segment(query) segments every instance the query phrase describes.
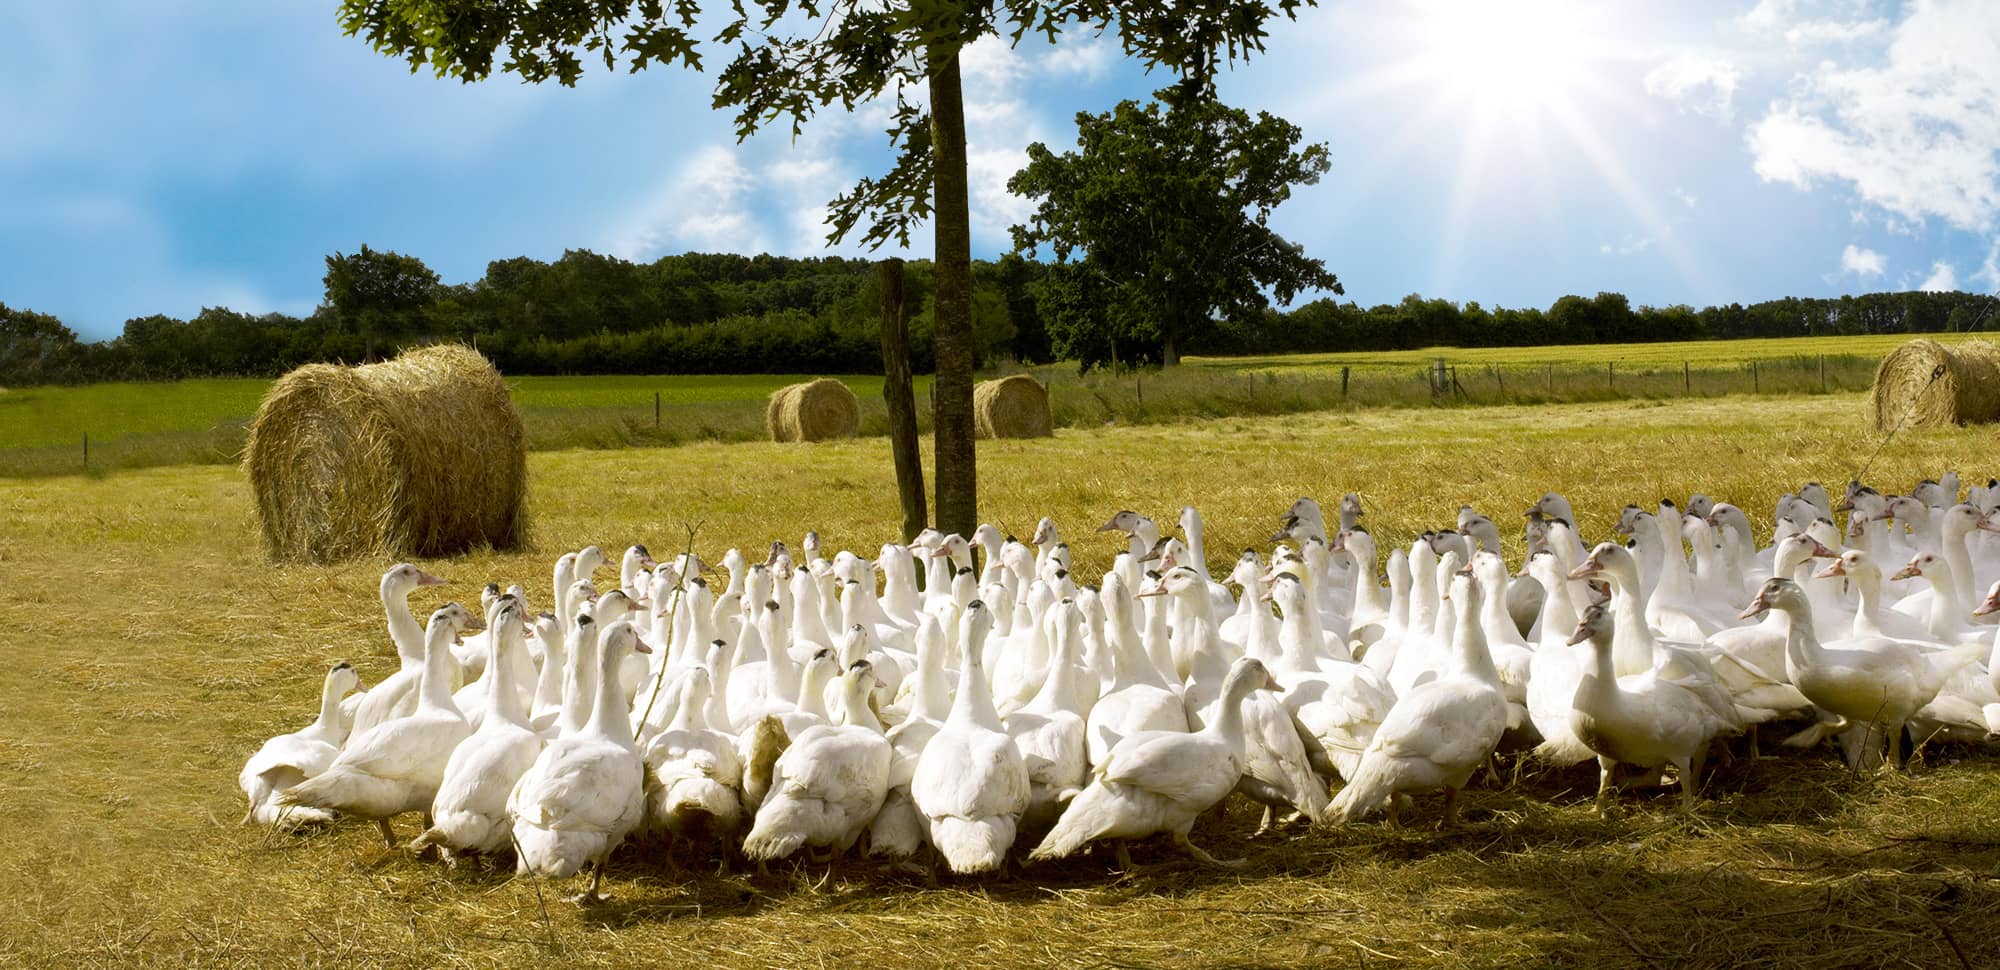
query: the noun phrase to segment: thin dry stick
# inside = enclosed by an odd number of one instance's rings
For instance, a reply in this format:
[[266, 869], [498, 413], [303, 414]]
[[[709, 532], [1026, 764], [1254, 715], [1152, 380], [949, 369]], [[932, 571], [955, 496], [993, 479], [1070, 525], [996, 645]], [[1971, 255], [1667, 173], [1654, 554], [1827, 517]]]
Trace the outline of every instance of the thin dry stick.
[[[556, 948], [557, 943], [552, 923], [543, 894], [539, 874], [532, 869], [527, 869], [548, 937], [548, 945], [552, 950]], [[510, 830], [509, 837], [518, 859], [522, 858], [522, 848]]]
[[[645, 709], [637, 723], [642, 726], [646, 724], [662, 689], [668, 665], [664, 656], [657, 666], [654, 680]], [[684, 591], [688, 577], [682, 576], [669, 597], [667, 627], [671, 632], [679, 605], [685, 600]], [[691, 561], [693, 541], [703, 522], [696, 522], [686, 526], [687, 538], [681, 562], [685, 564]], [[670, 644], [662, 644], [661, 650], [670, 649]]]

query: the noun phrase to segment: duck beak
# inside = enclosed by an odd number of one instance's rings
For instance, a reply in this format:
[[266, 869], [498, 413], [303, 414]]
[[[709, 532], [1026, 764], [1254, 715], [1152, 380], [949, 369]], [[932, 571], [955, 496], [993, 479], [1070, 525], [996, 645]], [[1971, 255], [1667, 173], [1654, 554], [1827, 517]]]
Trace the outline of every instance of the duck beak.
[[653, 653], [652, 648], [646, 644], [644, 640], [635, 637], [633, 649], [636, 653], [643, 654], [649, 654]]
[[447, 584], [447, 580], [441, 578], [427, 572], [419, 570], [417, 580], [417, 587], [433, 587], [442, 586]]
[[1975, 529], [1993, 532], [2000, 532], [2000, 522], [1996, 522], [1990, 515], [1981, 515], [1976, 522]]
[[1283, 691], [1282, 686], [1274, 679], [1276, 678], [1267, 672], [1266, 680], [1260, 689], [1272, 691]]
[[1836, 559], [1828, 566], [1813, 575], [1815, 579], [1821, 579], [1843, 577], [1847, 575], [1843, 562]]
[[1813, 549], [1811, 553], [1811, 558], [1836, 558], [1840, 554], [1814, 539]]
[[1579, 624], [1568, 639], [1567, 643], [1572, 646], [1583, 642], [1589, 639], [1590, 635], [1587, 625], [1580, 623]]
[[1602, 564], [1593, 559], [1580, 564], [1568, 574], [1568, 578], [1576, 580], [1588, 580], [1602, 573]]
[[1763, 596], [1760, 593], [1738, 617], [1740, 619], [1751, 619], [1767, 611], [1769, 607]]
[[2000, 595], [1990, 595], [1972, 612], [1972, 616], [1983, 616], [2000, 611]]
[[1093, 532], [1100, 533], [1121, 531], [1117, 525], [1117, 517], [1115, 516], [1104, 524], [1096, 528]]
[[1920, 568], [1914, 563], [1904, 567], [1889, 578], [1892, 580], [1903, 580], [1923, 575]]

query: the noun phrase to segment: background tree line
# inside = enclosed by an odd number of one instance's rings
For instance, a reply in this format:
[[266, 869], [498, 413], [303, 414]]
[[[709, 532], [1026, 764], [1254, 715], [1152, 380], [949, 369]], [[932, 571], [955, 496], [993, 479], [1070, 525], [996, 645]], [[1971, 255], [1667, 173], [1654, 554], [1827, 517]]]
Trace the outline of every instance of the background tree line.
[[[642, 264], [575, 249], [550, 263], [523, 257], [491, 262], [481, 280], [445, 285], [417, 258], [365, 248], [328, 257], [325, 302], [307, 317], [206, 308], [188, 320], [158, 314], [128, 320], [116, 339], [86, 343], [54, 316], [0, 305], [0, 385], [275, 374], [306, 362], [376, 360], [405, 345], [440, 340], [472, 341], [506, 373], [879, 373], [878, 295], [871, 260], [685, 253]], [[1959, 292], [1907, 292], [1777, 300], [1701, 308], [1633, 306], [1623, 294], [1568, 295], [1546, 308], [1493, 308], [1414, 295], [1373, 307], [1321, 298], [1287, 310], [1248, 304], [1189, 328], [1179, 339], [1184, 352], [1216, 355], [1886, 333], [1921, 333], [2000, 329], [2000, 297]], [[975, 263], [974, 330], [978, 364], [1051, 361], [1050, 323], [1066, 328], [1099, 312], [1065, 267], [1012, 255]], [[905, 265], [913, 365], [921, 373], [933, 367], [932, 264], [915, 260]]]

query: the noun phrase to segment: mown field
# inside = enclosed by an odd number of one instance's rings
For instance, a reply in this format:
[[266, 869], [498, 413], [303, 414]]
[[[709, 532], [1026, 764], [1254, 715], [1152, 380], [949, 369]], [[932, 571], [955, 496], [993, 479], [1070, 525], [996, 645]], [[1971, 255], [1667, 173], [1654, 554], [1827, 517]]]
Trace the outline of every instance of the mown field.
[[[1155, 845], [1134, 851], [1144, 868], [1121, 875], [1100, 855], [1029, 868], [1014, 878], [925, 884], [863, 863], [778, 868], [768, 879], [667, 866], [657, 846], [630, 846], [614, 860], [608, 905], [584, 911], [554, 898], [570, 888], [414, 862], [359, 824], [300, 839], [243, 829], [234, 773], [261, 739], [309, 720], [326, 664], [350, 658], [373, 683], [395, 666], [374, 595], [383, 560], [325, 568], [276, 567], [260, 559], [245, 482], [234, 468], [214, 465], [0, 481], [0, 607], [10, 624], [0, 705], [0, 965], [672, 966], [870, 966], [1979, 967], [2000, 966], [2000, 757], [1989, 747], [1928, 747], [1908, 775], [1854, 776], [1826, 750], [1719, 763], [1698, 812], [1681, 816], [1672, 795], [1628, 794], [1608, 821], [1591, 814], [1591, 773], [1528, 773], [1518, 787], [1468, 791], [1464, 827], [1436, 833], [1434, 799], [1402, 831], [1371, 824], [1249, 841], [1256, 815], [1241, 804], [1194, 836], [1217, 854], [1249, 857], [1243, 872], [1202, 869]], [[1218, 563], [1263, 540], [1294, 497], [1361, 491], [1384, 547], [1450, 521], [1462, 501], [1507, 519], [1549, 488], [1575, 499], [1586, 538], [1605, 538], [1620, 506], [1700, 489], [1758, 511], [1804, 479], [1844, 482], [1875, 453], [1857, 393], [1813, 397], [1361, 411], [1066, 430], [1050, 441], [982, 443], [980, 474], [984, 517], [1023, 534], [1041, 514], [1056, 516], [1087, 575], [1101, 570], [1118, 545], [1088, 530], [1124, 506], [1168, 519], [1183, 502], [1201, 505]], [[484, 580], [521, 581], [538, 596], [557, 552], [590, 543], [677, 548], [690, 524], [704, 553], [819, 530], [831, 547], [874, 548], [898, 522], [886, 440], [824, 445], [720, 444], [530, 455], [536, 550], [424, 563], [453, 582], [414, 605], [473, 598]], [[1867, 479], [1893, 489], [1953, 466], [1972, 477], [1993, 472], [1992, 429], [1905, 431], [1876, 459]]]
[[[1032, 371], [1050, 387], [1056, 426], [1077, 428], [1328, 410], [1668, 399], [1750, 393], [1785, 396], [1865, 390], [1881, 356], [1907, 339], [1901, 335], [1482, 349], [1436, 348], [1409, 351], [1232, 358], [1188, 358], [1187, 366], [1163, 371], [1080, 375], [1067, 364]], [[239, 458], [247, 427], [270, 381], [260, 379], [205, 379], [165, 383], [128, 383], [0, 390], [0, 476], [45, 475], [194, 463], [228, 464]], [[761, 440], [765, 435], [763, 403], [771, 390], [807, 377], [799, 375], [509, 377], [532, 450]], [[861, 401], [865, 437], [887, 432], [880, 376], [842, 376]], [[918, 378], [920, 424], [928, 430], [928, 377]], [[1433, 389], [1431, 367], [1442, 358], [1450, 369], [1444, 387]], [[1969, 335], [1937, 335], [1948, 342]]]

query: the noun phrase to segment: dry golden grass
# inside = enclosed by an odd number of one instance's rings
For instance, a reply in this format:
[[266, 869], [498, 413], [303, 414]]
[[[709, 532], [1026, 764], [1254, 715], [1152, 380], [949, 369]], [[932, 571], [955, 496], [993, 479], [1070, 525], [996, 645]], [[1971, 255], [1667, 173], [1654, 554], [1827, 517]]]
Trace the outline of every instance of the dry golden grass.
[[[315, 965], [1114, 966], [1693, 967], [2000, 966], [2000, 758], [1984, 748], [1930, 748], [1908, 777], [1852, 777], [1824, 752], [1721, 764], [1697, 816], [1679, 816], [1673, 796], [1627, 795], [1609, 822], [1591, 815], [1589, 773], [1530, 776], [1518, 789], [1469, 791], [1466, 827], [1448, 834], [1368, 825], [1248, 842], [1254, 818], [1243, 805], [1195, 832], [1202, 845], [1252, 860], [1243, 873], [1202, 869], [1153, 846], [1136, 853], [1149, 868], [1121, 877], [1099, 856], [1030, 869], [1024, 879], [924, 885], [862, 864], [778, 869], [771, 880], [669, 870], [652, 847], [623, 849], [606, 884], [615, 900], [589, 911], [555, 901], [568, 888], [431, 865], [387, 853], [366, 825], [298, 839], [242, 828], [234, 773], [257, 742], [309, 719], [326, 663], [352, 658], [372, 683], [395, 665], [374, 597], [382, 560], [331, 567], [269, 566], [260, 555], [246, 482], [230, 467], [197, 467], [0, 483], [0, 603], [10, 624], [0, 708], [0, 965]], [[1293, 497], [1361, 490], [1384, 545], [1451, 520], [1461, 500], [1506, 518], [1552, 487], [1574, 497], [1588, 537], [1604, 536], [1618, 507], [1700, 488], [1766, 517], [1777, 492], [1808, 478], [1843, 483], [1875, 450], [1862, 397], [1352, 413], [1064, 432], [1049, 440], [981, 443], [986, 515], [1024, 535], [1039, 515], [1055, 515], [1087, 571], [1100, 570], [1116, 544], [1085, 531], [1122, 506], [1169, 519], [1182, 502], [1200, 503], [1217, 560], [1266, 537]], [[541, 598], [555, 550], [640, 540], [677, 550], [683, 523], [698, 523], [704, 552], [820, 530], [831, 546], [871, 547], [897, 529], [887, 441], [863, 438], [808, 450], [766, 443], [531, 455], [536, 550], [425, 563], [467, 601], [485, 580], [520, 581]], [[1990, 431], [1906, 431], [1878, 459], [1869, 480], [1899, 487], [1951, 465], [1983, 476], [1995, 452]]]

